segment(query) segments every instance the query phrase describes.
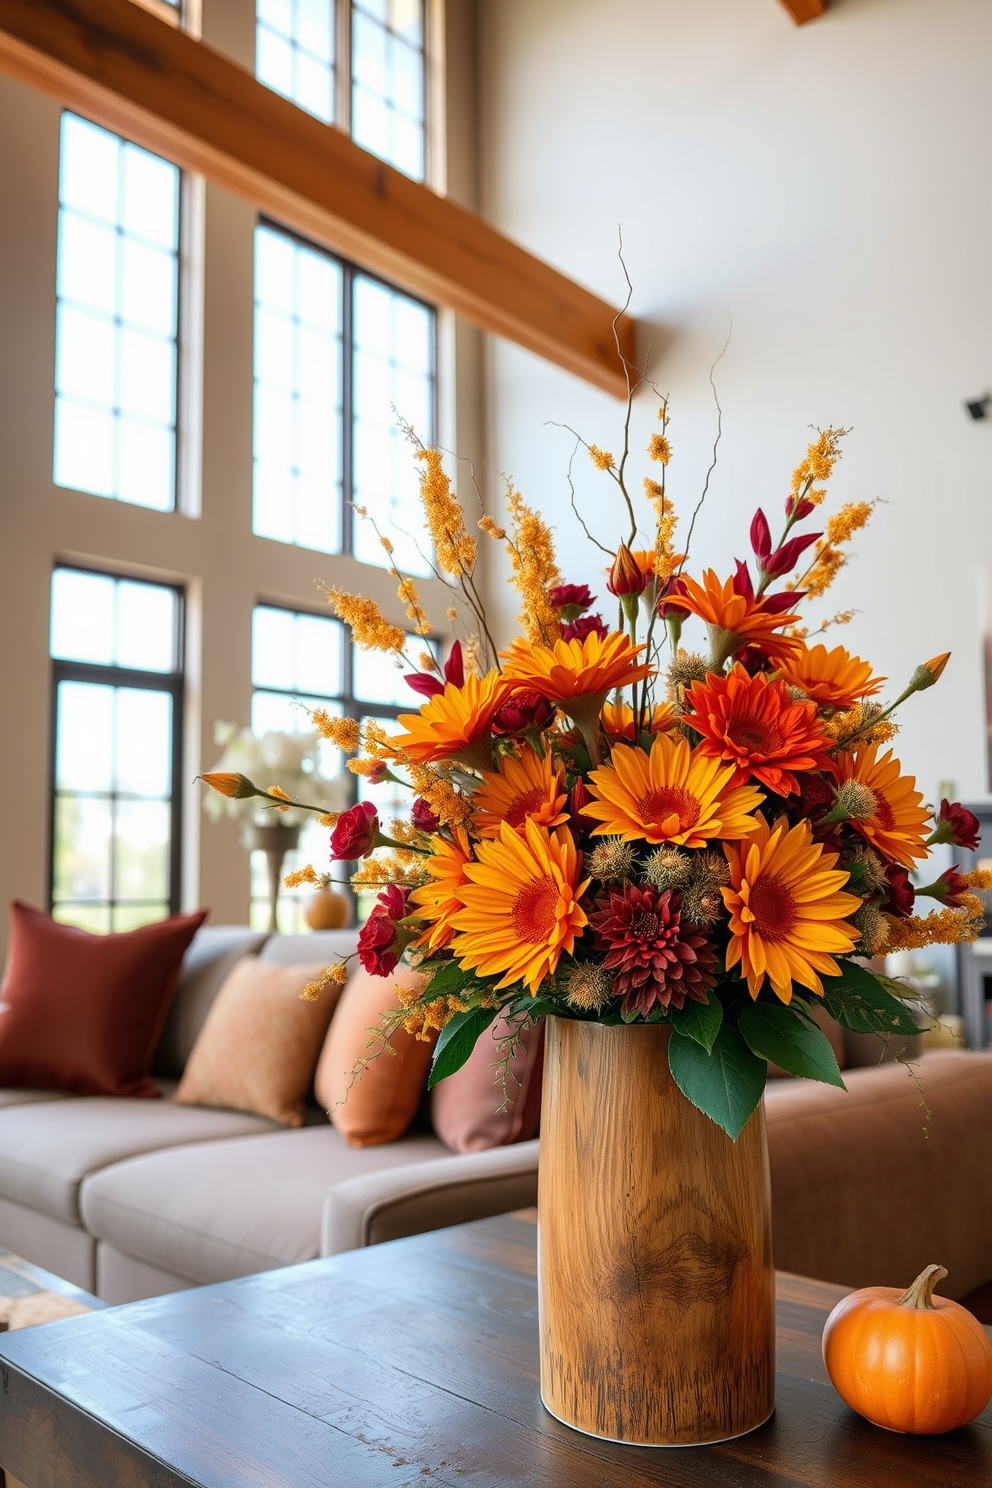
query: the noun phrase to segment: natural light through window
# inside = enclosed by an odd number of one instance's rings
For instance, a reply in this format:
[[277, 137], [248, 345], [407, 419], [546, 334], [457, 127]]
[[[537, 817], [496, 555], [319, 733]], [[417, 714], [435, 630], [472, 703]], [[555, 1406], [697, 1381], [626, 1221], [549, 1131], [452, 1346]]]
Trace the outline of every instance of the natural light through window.
[[352, 75], [352, 136], [357, 143], [415, 179], [423, 179], [425, 166], [425, 85], [424, 8], [422, 0], [353, 0], [351, 17]]
[[342, 408], [342, 268], [336, 260], [266, 226], [259, 226], [255, 236], [255, 378], [253, 531], [258, 535], [327, 552], [338, 552], [341, 544]]
[[180, 733], [183, 682], [180, 655], [181, 594], [173, 587], [60, 567], [52, 578], [50, 639], [55, 703], [55, 738], [52, 810], [52, 911], [56, 918], [92, 931], [124, 930], [162, 918], [178, 906], [175, 829], [177, 775], [175, 753]]
[[[428, 546], [418, 494], [418, 466], [412, 446], [398, 421], [406, 421], [425, 444], [432, 440], [434, 421], [434, 313], [426, 306], [383, 283], [362, 275], [355, 275], [353, 296], [354, 360], [353, 490], [356, 504], [367, 508], [379, 527], [395, 544], [395, 560], [400, 570], [422, 576], [430, 573]], [[388, 561], [369, 522], [356, 522], [352, 551], [361, 561], [382, 566]]]
[[54, 480], [59, 485], [164, 511], [175, 506], [176, 383], [178, 304], [179, 170], [173, 165], [68, 112], [62, 115], [59, 199]]
[[258, 0], [256, 8], [256, 74], [259, 80], [328, 124], [334, 118], [334, 55], [335, 9], [334, 0]]

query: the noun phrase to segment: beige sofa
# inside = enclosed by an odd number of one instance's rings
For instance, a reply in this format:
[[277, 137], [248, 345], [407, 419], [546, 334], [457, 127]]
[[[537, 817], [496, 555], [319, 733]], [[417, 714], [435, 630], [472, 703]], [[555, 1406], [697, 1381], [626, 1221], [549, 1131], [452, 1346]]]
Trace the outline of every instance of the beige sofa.
[[[536, 1198], [538, 1142], [469, 1155], [452, 1155], [423, 1120], [399, 1142], [373, 1148], [350, 1149], [316, 1107], [302, 1129], [287, 1130], [248, 1114], [174, 1105], [169, 1098], [213, 998], [237, 957], [250, 952], [269, 962], [312, 964], [354, 947], [354, 933], [265, 937], [241, 927], [205, 927], [191, 945], [155, 1061], [163, 1101], [80, 1098], [40, 1092], [0, 1090], [0, 1244], [115, 1303], [252, 1273], [531, 1204]], [[992, 1279], [992, 1056], [951, 1052], [926, 1055], [919, 1065], [932, 1115], [927, 1122], [916, 1085], [899, 1066], [855, 1069], [848, 1074], [849, 1093], [788, 1079], [769, 1082], [767, 1103], [777, 1265], [851, 1285], [908, 1278], [933, 1259], [949, 1267], [948, 1294], [962, 1296]]]

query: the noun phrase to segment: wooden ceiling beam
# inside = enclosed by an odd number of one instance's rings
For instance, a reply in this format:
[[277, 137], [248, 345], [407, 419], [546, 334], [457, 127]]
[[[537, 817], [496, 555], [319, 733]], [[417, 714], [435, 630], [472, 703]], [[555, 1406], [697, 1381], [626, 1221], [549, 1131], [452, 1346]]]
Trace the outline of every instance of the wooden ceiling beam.
[[518, 245], [478, 217], [360, 149], [342, 130], [326, 125], [260, 83], [244, 69], [128, 0], [0, 0], [0, 70], [50, 95], [68, 107], [240, 195], [271, 216], [415, 294], [452, 309], [482, 329], [523, 346], [618, 397], [626, 393], [625, 377], [613, 334], [615, 319], [623, 355], [634, 360], [635, 322]]
[[825, 14], [827, 9], [827, 0], [780, 0], [784, 7], [792, 17], [797, 25], [802, 25]]

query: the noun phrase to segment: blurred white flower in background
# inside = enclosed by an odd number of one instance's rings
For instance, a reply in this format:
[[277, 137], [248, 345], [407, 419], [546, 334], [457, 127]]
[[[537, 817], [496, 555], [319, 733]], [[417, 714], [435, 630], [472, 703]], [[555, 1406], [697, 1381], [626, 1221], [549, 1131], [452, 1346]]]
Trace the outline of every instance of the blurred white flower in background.
[[[249, 727], [240, 729], [233, 723], [217, 722], [214, 729], [214, 741], [224, 751], [211, 769], [211, 773], [229, 772], [243, 774], [262, 790], [277, 786], [291, 798], [328, 812], [343, 810], [349, 803], [349, 780], [343, 773], [330, 778], [319, 773], [320, 737], [317, 732], [289, 733], [272, 731], [256, 736]], [[208, 789], [204, 799], [205, 810], [214, 822], [228, 817], [263, 825], [297, 826], [314, 819], [313, 813], [294, 809], [278, 810], [255, 798], [231, 799]]]

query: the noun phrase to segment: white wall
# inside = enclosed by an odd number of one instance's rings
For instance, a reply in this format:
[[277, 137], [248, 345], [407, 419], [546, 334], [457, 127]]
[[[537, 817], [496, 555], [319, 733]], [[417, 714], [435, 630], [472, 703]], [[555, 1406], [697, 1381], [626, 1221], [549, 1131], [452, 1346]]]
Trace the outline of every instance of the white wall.
[[[961, 400], [992, 387], [992, 205], [990, 194], [992, 9], [987, 0], [834, 0], [825, 18], [797, 29], [776, 0], [481, 0], [483, 210], [506, 232], [616, 303], [623, 289], [615, 248], [620, 223], [634, 289], [632, 312], [653, 326], [655, 375], [673, 400], [672, 494], [685, 514], [701, 486], [715, 423], [706, 372], [732, 315], [734, 339], [717, 375], [725, 425], [719, 464], [693, 545], [694, 569], [746, 555], [748, 521], [756, 504], [778, 515], [811, 423], [852, 425], [831, 500], [884, 499], [852, 562], [813, 616], [857, 605], [864, 612], [834, 636], [900, 684], [919, 661], [946, 649], [955, 653], [939, 688], [906, 706], [898, 751], [930, 800], [944, 779], [969, 799], [986, 791], [978, 575], [992, 557], [992, 424], [968, 421]], [[568, 578], [596, 578], [598, 565], [568, 510], [564, 473], [573, 441], [545, 421], [566, 421], [606, 448], [618, 448], [619, 405], [516, 349], [500, 345], [491, 352], [491, 460], [555, 517]], [[603, 535], [616, 529], [603, 514], [607, 483], [582, 463], [586, 507]], [[635, 446], [642, 449], [655, 414], [650, 397], [635, 407]], [[504, 634], [516, 610], [510, 595], [501, 603]]]

